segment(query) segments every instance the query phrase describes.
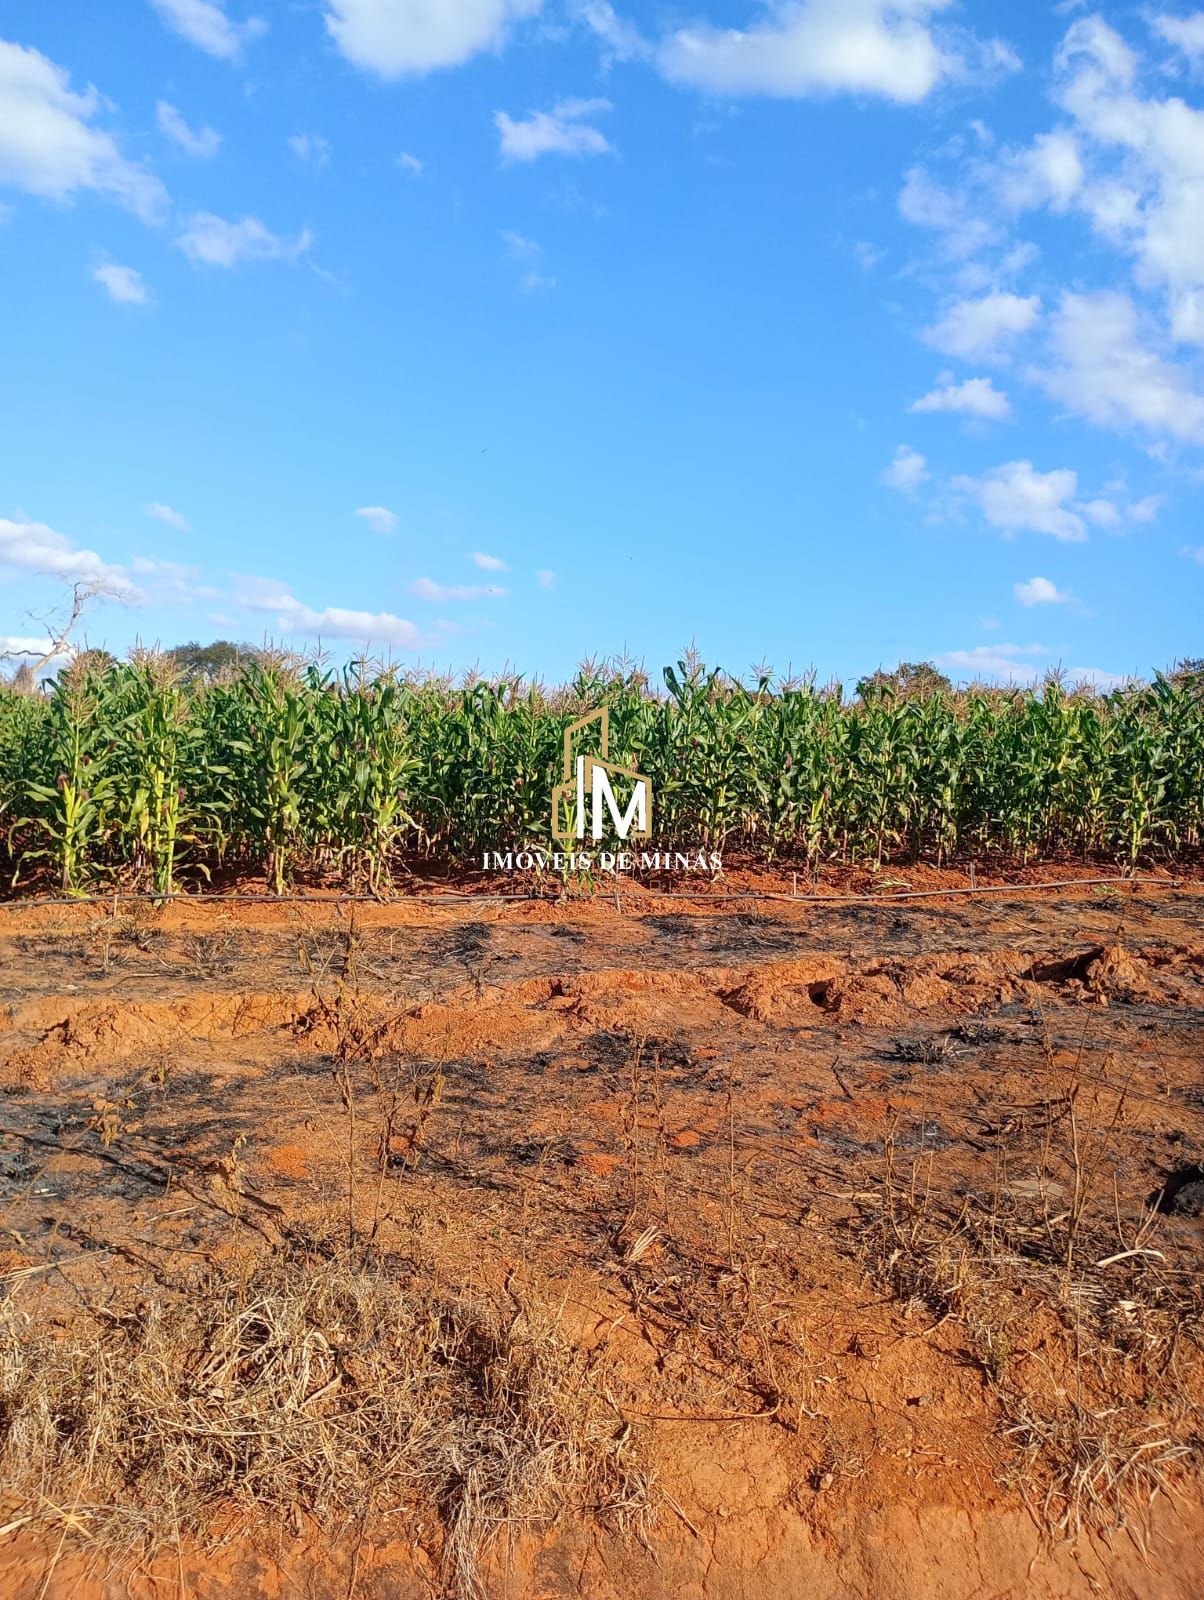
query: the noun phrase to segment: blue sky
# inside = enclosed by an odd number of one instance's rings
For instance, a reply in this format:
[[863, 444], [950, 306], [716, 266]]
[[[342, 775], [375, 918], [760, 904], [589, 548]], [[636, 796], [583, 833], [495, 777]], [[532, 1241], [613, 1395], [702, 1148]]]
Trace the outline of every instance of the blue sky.
[[111, 648], [222, 637], [323, 647], [338, 661], [367, 648], [422, 665], [568, 676], [581, 657], [627, 651], [657, 669], [693, 640], [707, 660], [743, 674], [754, 663], [845, 678], [900, 659], [936, 659], [955, 677], [1028, 678], [1059, 665], [1104, 684], [1203, 651], [1204, 528], [1204, 13], [1176, 7], [1008, 6], [968, 0], [686, 0], [666, 6], [559, 0], [6, 0], [0, 12], [0, 650], [34, 649], [73, 579], [101, 584], [86, 636]]

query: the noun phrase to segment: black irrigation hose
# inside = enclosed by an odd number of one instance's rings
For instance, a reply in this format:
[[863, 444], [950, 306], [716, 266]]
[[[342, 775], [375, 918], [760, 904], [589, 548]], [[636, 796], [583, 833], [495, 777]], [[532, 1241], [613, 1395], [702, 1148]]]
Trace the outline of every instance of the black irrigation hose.
[[[387, 898], [365, 893], [265, 895], [198, 891], [150, 892], [119, 892], [109, 895], [54, 896], [0, 901], [0, 910], [89, 905], [116, 905], [123, 902], [162, 904], [168, 902], [247, 904], [263, 906], [298, 905], [318, 906], [363, 903], [384, 906], [453, 903], [491, 904], [534, 902], [564, 903], [543, 893], [478, 894], [467, 890], [433, 894], [412, 894]], [[1177, 878], [1110, 876], [1032, 884], [1005, 884], [952, 887], [879, 894], [800, 894], [764, 891], [738, 891], [719, 893], [660, 890], [640, 884], [641, 891], [659, 899], [717, 902], [734, 901], [768, 901], [801, 904], [877, 904], [946, 897], [1006, 894], [1022, 897], [1031, 893], [1064, 891], [1099, 886], [1129, 886], [1179, 889], [1184, 882]], [[588, 898], [601, 898], [611, 892], [609, 887]], [[616, 883], [613, 892], [620, 893], [623, 885]]]

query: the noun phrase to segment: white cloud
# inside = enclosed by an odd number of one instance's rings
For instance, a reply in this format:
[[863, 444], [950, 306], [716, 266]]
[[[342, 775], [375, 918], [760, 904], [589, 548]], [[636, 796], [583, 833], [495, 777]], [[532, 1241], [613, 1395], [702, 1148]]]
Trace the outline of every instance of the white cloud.
[[1000, 185], [1004, 203], [1015, 209], [1030, 208], [1048, 204], [1055, 211], [1065, 211], [1082, 190], [1086, 176], [1075, 137], [1065, 130], [1056, 130], [1039, 136], [1027, 150], [1005, 156], [1000, 166]]
[[679, 30], [663, 41], [656, 56], [666, 77], [717, 94], [759, 94], [790, 97], [839, 92], [876, 94], [900, 103], [919, 103], [946, 77], [962, 75], [966, 64], [936, 38], [928, 24], [931, 14], [944, 9], [949, 0], [769, 0], [766, 17], [746, 28], [717, 28], [701, 22]]
[[508, 570], [506, 563], [499, 558], [488, 553], [476, 551], [471, 553], [471, 559], [475, 565], [482, 569], [492, 571], [504, 571]]
[[542, 254], [542, 247], [535, 241], [512, 230], [503, 230], [502, 237], [509, 255], [515, 259], [524, 260], [534, 260]]
[[[10, 663], [35, 662], [45, 657], [53, 649], [54, 641], [48, 638], [6, 635], [0, 635], [0, 660]], [[49, 657], [46, 664], [49, 668], [59, 662], [69, 660], [74, 652], [68, 648], [57, 655]]]
[[1028, 607], [1039, 605], [1067, 603], [1072, 598], [1069, 592], [1059, 590], [1051, 580], [1040, 576], [1036, 576], [1024, 582], [1018, 582], [1013, 587], [1014, 595], [1021, 605]]
[[1155, 15], [1150, 18], [1150, 22], [1155, 31], [1167, 42], [1175, 46], [1190, 57], [1204, 56], [1204, 10], [1181, 17]]
[[160, 559], [137, 556], [130, 562], [130, 570], [137, 577], [152, 580], [154, 589], [161, 593], [193, 595], [211, 599], [217, 597], [217, 591], [210, 588], [198, 588], [196, 582], [201, 572], [197, 567]]
[[93, 87], [79, 94], [71, 90], [69, 74], [39, 52], [0, 39], [0, 180], [43, 198], [66, 200], [83, 189], [105, 194], [148, 223], [157, 220], [167, 203], [167, 193], [158, 178], [122, 156], [112, 137], [93, 124], [104, 102]]
[[[916, 165], [908, 170], [898, 201], [899, 214], [907, 221], [940, 234], [942, 253], [950, 259], [965, 263], [959, 276], [973, 275], [969, 260], [989, 246], [1001, 241], [1004, 233], [997, 221], [987, 214], [980, 203], [973, 203], [965, 194], [939, 183], [925, 167]], [[972, 288], [979, 286], [972, 282], [966, 286]]]
[[551, 569], [540, 569], [537, 574], [537, 581], [540, 587], [549, 590], [554, 588], [556, 583], [556, 573]]
[[1105, 529], [1114, 530], [1123, 524], [1123, 513], [1115, 503], [1102, 497], [1080, 503], [1078, 509], [1084, 517], [1094, 525]]
[[1064, 676], [1073, 684], [1090, 686], [1099, 692], [1108, 693], [1134, 682], [1132, 675], [1118, 674], [1103, 669], [1087, 666], [1072, 666], [1065, 669]]
[[1050, 655], [1048, 647], [1038, 644], [1023, 646], [1005, 643], [980, 646], [967, 650], [950, 651], [935, 657], [935, 665], [970, 679], [993, 678], [1019, 682], [1030, 682], [1043, 675], [1045, 668], [1034, 663], [1040, 658]]
[[190, 155], [202, 159], [214, 156], [222, 143], [221, 136], [208, 124], [194, 130], [186, 121], [177, 108], [165, 101], [158, 101], [156, 107], [156, 121], [162, 133]]
[[938, 183], [923, 166], [913, 166], [906, 173], [904, 184], [899, 196], [898, 207], [903, 218], [915, 225], [945, 231], [961, 227], [966, 215], [963, 197]]
[[1101, 692], [1109, 692], [1131, 681], [1128, 677], [1090, 666], [1059, 666], [1051, 660], [1041, 662], [1038, 658], [1052, 656], [1047, 646], [1001, 644], [948, 652], [935, 658], [936, 664], [962, 678], [977, 681], [992, 679], [1020, 685], [1034, 684], [1042, 680], [1052, 671], [1072, 684], [1090, 686]]
[[1000, 359], [1003, 355], [1003, 346], [1029, 330], [1040, 315], [1041, 303], [1037, 296], [1022, 297], [1008, 292], [993, 292], [979, 298], [961, 300], [949, 306], [939, 322], [924, 331], [926, 342], [945, 353], [968, 359], [976, 357]]
[[1146, 496], [1139, 500], [1128, 505], [1125, 513], [1129, 521], [1141, 524], [1147, 524], [1155, 521], [1161, 509], [1163, 502], [1163, 496], [1155, 494]]
[[622, 61], [652, 57], [655, 53], [655, 46], [641, 35], [634, 25], [619, 17], [608, 0], [571, 0], [571, 11], [605, 46], [605, 54], [609, 59]]
[[402, 150], [396, 158], [395, 165], [401, 170], [415, 176], [419, 176], [423, 173], [424, 167], [422, 161], [408, 152]]
[[253, 17], [241, 23], [233, 22], [226, 14], [221, 0], [150, 0], [169, 28], [213, 57], [228, 60], [237, 59], [244, 45], [265, 33], [266, 25], [261, 19]]
[[189, 524], [183, 515], [169, 505], [152, 501], [143, 508], [148, 516], [165, 524], [182, 533], [189, 531]]
[[520, 287], [527, 293], [555, 287], [557, 279], [544, 273], [540, 265], [543, 253], [542, 248], [537, 242], [512, 230], [503, 230], [502, 237], [508, 255], [513, 261], [525, 263], [525, 269], [520, 276]]
[[[960, 135], [948, 141], [941, 155], [956, 166], [956, 180], [947, 186], [920, 167], [910, 172], [899, 206], [906, 219], [941, 232], [944, 257], [963, 260], [954, 282], [961, 295], [989, 291], [979, 299], [958, 301], [924, 335], [935, 347], [967, 359], [1004, 359], [1017, 338], [1045, 328], [1038, 299], [1003, 293], [1010, 286], [988, 248], [1010, 238], [1017, 212], [1033, 207], [1084, 215], [1098, 239], [1120, 251], [1141, 301], [1116, 288], [1068, 293], [1048, 322], [1048, 346], [1025, 374], [1074, 414], [1114, 430], [1145, 430], [1164, 460], [1168, 442], [1204, 443], [1204, 382], [1190, 363], [1176, 361], [1172, 343], [1204, 344], [1204, 107], [1158, 89], [1148, 66], [1113, 27], [1095, 14], [1074, 20], [1055, 55], [1052, 94], [1058, 109], [1056, 124], [1019, 148], [977, 154]], [[1204, 32], [1204, 10], [1187, 18], [1146, 18], [1162, 36], [1185, 47]], [[1103, 256], [1098, 247], [1090, 255], [1098, 270]]]
[[889, 487], [901, 493], [914, 494], [921, 484], [929, 475], [924, 456], [905, 445], [899, 445], [891, 462], [882, 475], [883, 482]]
[[605, 99], [566, 99], [557, 103], [550, 112], [531, 112], [525, 120], [515, 120], [502, 110], [494, 112], [494, 122], [499, 134], [501, 156], [508, 161], [530, 162], [545, 154], [556, 153], [577, 156], [611, 153], [615, 149], [600, 131], [584, 120], [611, 109], [611, 102]]
[[424, 633], [412, 622], [387, 612], [372, 612], [330, 606], [314, 608], [298, 600], [285, 585], [267, 579], [245, 578], [239, 581], [238, 604], [247, 610], [275, 615], [277, 627], [281, 633], [355, 640], [366, 644], [411, 649], [427, 648], [437, 642], [435, 637]]
[[952, 480], [952, 489], [973, 498], [988, 523], [1010, 537], [1021, 531], [1041, 532], [1063, 541], [1084, 541], [1087, 537], [1084, 519], [1073, 506], [1078, 487], [1077, 474], [1071, 469], [1063, 469], [1045, 473], [1037, 472], [1030, 461], [1021, 460], [1003, 464], [979, 478], [959, 476]]
[[302, 133], [291, 136], [287, 141], [289, 148], [299, 160], [311, 165], [316, 170], [320, 171], [329, 165], [331, 154], [331, 146], [324, 137]]
[[306, 253], [314, 241], [312, 232], [306, 227], [292, 242], [274, 234], [256, 217], [245, 217], [234, 223], [211, 213], [198, 213], [191, 216], [176, 242], [192, 261], [229, 269], [242, 261], [293, 260]]
[[1013, 413], [1007, 394], [994, 388], [991, 378], [980, 377], [968, 379], [959, 384], [946, 382], [914, 402], [908, 409], [912, 412], [952, 412], [996, 421], [1007, 420]]
[[6, 566], [71, 582], [96, 583], [115, 596], [134, 598], [138, 594], [122, 567], [106, 562], [95, 551], [76, 547], [71, 540], [44, 524], [26, 521], [21, 522], [0, 518], [0, 569]]
[[1128, 296], [1114, 291], [1087, 295], [1065, 294], [1053, 322], [1053, 349], [1058, 365], [1032, 374], [1045, 390], [1075, 413], [1105, 427], [1122, 428], [1135, 425], [1153, 433], [1204, 444], [1204, 398], [1193, 389], [1188, 369], [1162, 359], [1141, 342], [1136, 309]]
[[447, 586], [439, 584], [423, 576], [410, 585], [410, 592], [421, 599], [438, 602], [451, 601], [473, 601], [484, 598], [504, 596], [506, 591], [502, 588], [495, 585], [473, 585]]
[[1180, 554], [1186, 558], [1193, 561], [1199, 565], [1204, 566], [1204, 546], [1186, 546], [1181, 548]]
[[459, 65], [479, 52], [501, 48], [513, 23], [539, 12], [543, 0], [327, 0], [326, 25], [342, 54], [354, 64], [388, 79]]
[[93, 279], [103, 285], [111, 299], [121, 303], [143, 305], [151, 303], [152, 296], [140, 273], [132, 267], [101, 261], [92, 268], [91, 275]]
[[391, 535], [396, 531], [399, 521], [398, 516], [388, 508], [381, 506], [366, 506], [357, 509], [354, 514], [368, 525], [376, 534]]
[[[1199, 221], [1204, 205], [1204, 112], [1178, 97], [1144, 98], [1137, 90], [1138, 60], [1125, 43], [1100, 17], [1084, 18], [1072, 25], [1057, 55], [1057, 97], [1092, 147], [1096, 168], [1081, 198], [1097, 229], [1134, 251], [1140, 284], [1166, 286], [1177, 338], [1204, 343], [1204, 308], [1198, 299], [1204, 287], [1204, 234]], [[1162, 36], [1185, 42], [1204, 31], [1204, 12], [1189, 18], [1156, 20]]]

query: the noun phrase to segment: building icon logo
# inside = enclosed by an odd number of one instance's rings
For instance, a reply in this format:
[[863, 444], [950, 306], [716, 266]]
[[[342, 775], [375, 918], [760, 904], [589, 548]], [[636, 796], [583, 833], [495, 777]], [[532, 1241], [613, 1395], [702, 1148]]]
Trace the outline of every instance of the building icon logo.
[[[555, 786], [552, 793], [552, 836], [569, 846], [588, 837], [597, 843], [606, 835], [606, 811], [619, 841], [649, 839], [652, 826], [652, 786], [649, 779], [635, 771], [634, 765], [625, 766], [609, 761], [609, 710], [605, 706], [572, 723], [564, 734], [563, 782]], [[600, 723], [600, 756], [574, 751], [574, 745], [594, 723]], [[622, 811], [613, 786], [620, 779], [620, 792], [628, 794], [626, 809]]]

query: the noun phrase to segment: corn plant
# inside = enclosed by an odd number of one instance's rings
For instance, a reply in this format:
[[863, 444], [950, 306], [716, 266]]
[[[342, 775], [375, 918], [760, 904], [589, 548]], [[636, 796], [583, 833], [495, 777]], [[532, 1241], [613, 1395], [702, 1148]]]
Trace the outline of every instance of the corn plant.
[[553, 688], [511, 675], [460, 682], [356, 664], [341, 674], [264, 655], [235, 663], [223, 677], [184, 682], [148, 655], [120, 665], [85, 659], [33, 694], [0, 686], [0, 847], [11, 879], [37, 874], [73, 893], [98, 880], [129, 880], [165, 894], [218, 868], [263, 874], [277, 893], [295, 878], [359, 885], [384, 894], [406, 862], [457, 869], [472, 865], [483, 851], [548, 847], [552, 841], [551, 792], [562, 779], [564, 730], [603, 703], [609, 708], [612, 759], [635, 765], [654, 788], [652, 849], [726, 850], [754, 859], [795, 861], [813, 872], [826, 862], [948, 861], [994, 854], [1020, 860], [1066, 856], [1123, 863], [1180, 857], [1204, 845], [1204, 692], [1199, 675], [1176, 674], [1102, 696], [1051, 681], [1033, 689], [909, 690], [887, 680], [855, 699], [809, 683], [777, 684], [763, 671], [747, 683], [710, 669], [689, 652], [654, 684], [628, 664], [585, 663], [569, 683]]

